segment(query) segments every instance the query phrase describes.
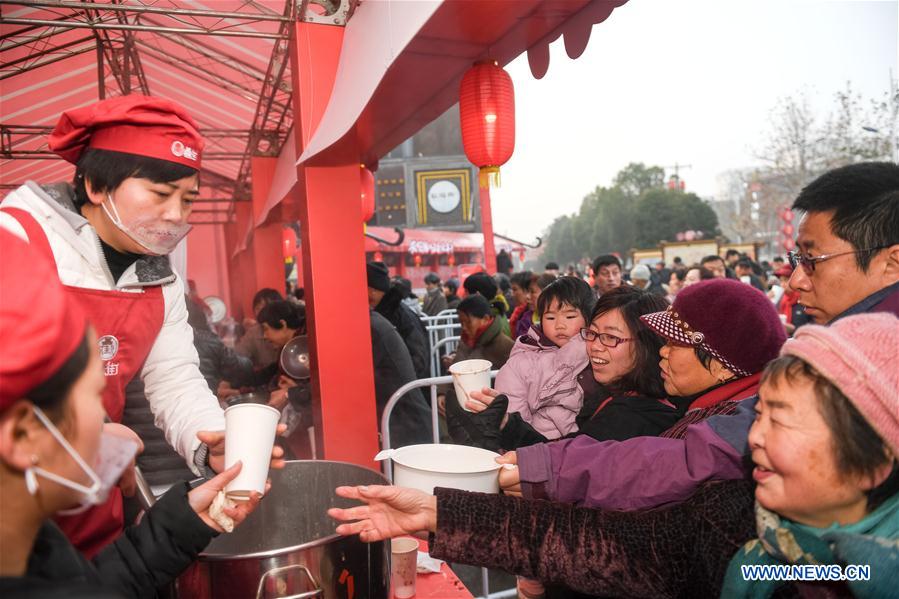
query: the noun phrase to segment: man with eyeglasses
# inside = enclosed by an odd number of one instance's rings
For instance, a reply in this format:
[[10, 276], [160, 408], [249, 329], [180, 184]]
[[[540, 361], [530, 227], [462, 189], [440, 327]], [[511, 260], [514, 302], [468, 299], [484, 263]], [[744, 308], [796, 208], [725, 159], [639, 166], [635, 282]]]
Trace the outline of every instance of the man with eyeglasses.
[[[517, 462], [520, 468], [500, 471], [500, 481], [504, 490], [521, 491], [526, 497], [543, 497], [598, 508], [625, 510], [650, 508], [687, 499], [703, 482], [747, 476], [743, 464], [748, 452], [748, 432], [754, 418], [755, 396], [741, 401], [735, 413], [713, 417], [688, 427], [682, 438], [641, 437], [619, 442], [599, 442], [586, 438], [536, 445], [506, 454], [508, 462]], [[789, 256], [794, 268], [790, 281], [807, 313], [820, 325], [854, 314], [883, 311], [899, 315], [899, 164], [872, 162], [851, 165], [827, 172], [804, 188], [792, 206], [805, 212], [798, 229], [797, 252]], [[558, 495], [559, 488], [577, 489], [578, 497]]]
[[896, 313], [899, 308], [899, 165], [891, 163], [862, 163], [834, 170], [824, 175], [805, 188], [794, 203], [792, 208], [806, 212], [798, 227], [797, 250], [788, 255], [793, 270], [789, 285], [798, 292], [805, 311], [817, 324], [826, 324], [838, 318], [863, 312], [884, 311]]

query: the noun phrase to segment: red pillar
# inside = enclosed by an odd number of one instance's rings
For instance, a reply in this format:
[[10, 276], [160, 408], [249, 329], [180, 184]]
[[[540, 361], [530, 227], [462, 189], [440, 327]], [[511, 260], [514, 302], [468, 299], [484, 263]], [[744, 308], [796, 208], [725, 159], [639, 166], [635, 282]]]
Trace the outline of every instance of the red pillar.
[[231, 295], [230, 275], [227, 267], [229, 263], [225, 239], [225, 225], [219, 224], [196, 225], [187, 240], [187, 278], [195, 281], [199, 295], [203, 297], [214, 295], [225, 301], [232, 315], [235, 308]]
[[[252, 243], [253, 265], [257, 287], [254, 291], [266, 287], [274, 289], [283, 295], [286, 291], [285, 274], [282, 246], [282, 225], [279, 221], [255, 228]], [[251, 157], [252, 190], [252, 203], [254, 220], [261, 213], [265, 206], [271, 186], [278, 158], [260, 157]]]
[[[367, 299], [362, 211], [360, 196], [359, 157], [351, 152], [343, 163], [333, 166], [298, 166], [298, 218], [301, 224], [303, 272], [310, 348], [315, 426], [319, 456], [332, 460], [347, 461], [372, 467], [378, 447], [376, 410], [370, 328], [370, 315]], [[298, 156], [314, 130], [328, 102], [337, 68], [344, 28], [297, 22], [291, 50], [294, 115]]]
[[237, 247], [244, 243], [244, 237], [248, 231], [253, 218], [252, 204], [248, 202], [238, 202], [235, 206], [236, 221], [231, 230], [231, 236], [233, 246], [229, 248], [232, 286], [232, 309], [237, 313], [241, 313], [243, 318], [255, 318], [252, 309], [252, 299], [258, 288], [256, 282], [255, 271], [253, 265], [253, 255], [252, 246], [247, 247], [235, 255], [234, 253]]
[[492, 274], [497, 272], [496, 254], [493, 231], [492, 216], [489, 187], [483, 186], [480, 189], [480, 205], [482, 229], [484, 238], [484, 248], [485, 266], [488, 273]]

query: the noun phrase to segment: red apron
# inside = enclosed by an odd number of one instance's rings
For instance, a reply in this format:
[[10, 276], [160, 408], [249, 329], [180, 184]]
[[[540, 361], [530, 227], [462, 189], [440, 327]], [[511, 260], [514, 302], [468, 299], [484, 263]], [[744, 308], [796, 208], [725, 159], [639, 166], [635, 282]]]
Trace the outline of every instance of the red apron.
[[[88, 319], [95, 328], [106, 381], [102, 399], [105, 410], [112, 421], [120, 423], [125, 405], [125, 387], [140, 371], [163, 325], [165, 307], [161, 286], [145, 287], [142, 292], [107, 291], [65, 286], [66, 290], [79, 301]], [[122, 494], [116, 486], [105, 503], [76, 516], [57, 517], [56, 522], [75, 546], [90, 558], [119, 535], [123, 529]], [[2, 208], [17, 219], [24, 229], [32, 246], [45, 255], [55, 264], [55, 260], [45, 233], [35, 218], [25, 210], [14, 208]]]

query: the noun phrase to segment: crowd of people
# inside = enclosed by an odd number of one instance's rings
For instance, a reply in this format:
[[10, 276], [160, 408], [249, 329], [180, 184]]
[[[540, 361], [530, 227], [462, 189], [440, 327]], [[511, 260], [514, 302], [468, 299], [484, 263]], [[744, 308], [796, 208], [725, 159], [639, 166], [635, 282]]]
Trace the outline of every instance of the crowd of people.
[[[520, 597], [626, 596], [645, 597], [892, 596], [899, 581], [899, 205], [899, 166], [889, 163], [863, 163], [832, 170], [806, 186], [792, 206], [804, 214], [798, 230], [797, 251], [770, 265], [773, 280], [740, 255], [713, 256], [669, 275], [668, 286], [654, 291], [642, 268], [623, 283], [621, 265], [615, 256], [601, 256], [593, 263], [594, 294], [578, 276], [555, 278], [523, 303], [533, 277], [512, 276], [518, 321], [537, 299], [526, 335], [517, 336], [493, 388], [471, 395], [465, 412], [446, 401], [448, 427], [455, 440], [504, 452], [498, 461], [517, 467], [500, 471], [501, 496], [437, 488], [434, 495], [396, 487], [340, 487], [337, 494], [363, 502], [356, 508], [330, 510], [342, 534], [357, 534], [369, 541], [429, 530], [432, 556], [518, 573]], [[764, 577], [753, 566], [833, 566], [803, 578], [802, 568]], [[807, 323], [796, 321], [797, 306]]]
[[[473, 392], [463, 411], [451, 387], [441, 388], [440, 415], [448, 440], [499, 451], [501, 496], [437, 488], [434, 496], [396, 487], [340, 487], [337, 494], [363, 502], [355, 508], [331, 510], [340, 531], [370, 541], [423, 531], [430, 531], [432, 556], [515, 572], [523, 598], [595, 596], [662, 597], [891, 596], [899, 581], [899, 164], [861, 163], [829, 171], [808, 185], [793, 202], [801, 214], [796, 253], [761, 265], [736, 252], [703, 258], [697, 265], [635, 265], [626, 273], [617, 255], [599, 255], [588, 274], [551, 263], [541, 272], [477, 272], [460, 281], [427, 275], [423, 298], [379, 261], [366, 266], [377, 415], [401, 386], [432, 375], [431, 339], [423, 318], [456, 310], [460, 341], [439, 367], [478, 357], [500, 370], [492, 387]], [[73, 183], [21, 186], [0, 203], [0, 539], [0, 592], [5, 597], [151, 597], [184, 569], [222, 528], [209, 514], [213, 499], [241, 468], [224, 469], [224, 407], [252, 396], [282, 411], [281, 436], [312, 425], [309, 378], [287, 376], [279, 360], [281, 349], [306, 335], [308, 320], [301, 290], [260, 289], [232, 347], [210, 325], [207, 308], [171, 268], [167, 255], [188, 232], [189, 205], [197, 195], [203, 144], [195, 123], [177, 104], [155, 98], [128, 95], [64, 113], [49, 139], [49, 148], [76, 166]], [[417, 388], [396, 405], [388, 430], [394, 447], [431, 441], [431, 405]], [[753, 578], [752, 567], [781, 565], [869, 567], [867, 577], [832, 576], [826, 580]], [[134, 507], [133, 459], [152, 483], [170, 490], [141, 518]], [[225, 512], [239, 526], [261, 501], [258, 495]], [[271, 465], [277, 469], [296, 447], [275, 445]], [[184, 480], [199, 476], [206, 480], [192, 488]]]

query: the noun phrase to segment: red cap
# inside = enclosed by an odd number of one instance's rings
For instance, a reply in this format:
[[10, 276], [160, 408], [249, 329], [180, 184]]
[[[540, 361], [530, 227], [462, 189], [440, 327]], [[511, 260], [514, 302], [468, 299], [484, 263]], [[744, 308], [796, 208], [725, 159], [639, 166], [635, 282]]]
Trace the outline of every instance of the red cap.
[[48, 139], [49, 148], [65, 160], [75, 165], [86, 147], [122, 152], [174, 162], [199, 170], [204, 143], [193, 120], [182, 107], [166, 99], [137, 95], [129, 95], [109, 99], [63, 113]]
[[0, 290], [0, 340], [0, 413], [54, 374], [71, 356], [84, 337], [87, 324], [84, 314], [77, 302], [63, 287], [53, 266], [49, 260], [13, 234], [0, 228]]

